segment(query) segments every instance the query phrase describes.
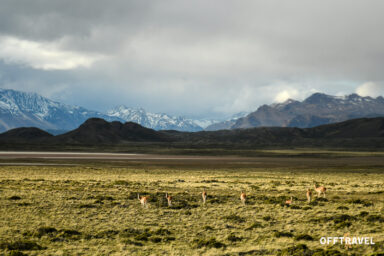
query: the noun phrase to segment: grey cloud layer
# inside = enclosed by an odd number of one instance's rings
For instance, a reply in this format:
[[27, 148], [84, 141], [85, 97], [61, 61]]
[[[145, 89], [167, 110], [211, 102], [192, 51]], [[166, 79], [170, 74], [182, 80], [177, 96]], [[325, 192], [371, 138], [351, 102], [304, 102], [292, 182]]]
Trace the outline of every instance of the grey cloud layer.
[[[352, 93], [359, 85], [370, 81], [381, 87], [384, 80], [382, 69], [384, 62], [384, 36], [381, 31], [384, 26], [383, 12], [384, 1], [273, 1], [225, 1], [108, 1], [50, 0], [21, 1], [3, 0], [0, 10], [0, 35], [41, 43], [47, 42], [56, 44], [58, 49], [87, 55], [98, 54], [104, 57], [85, 70], [64, 71], [69, 81], [58, 81], [54, 84], [65, 83], [64, 90], [83, 91], [92, 88], [96, 98], [102, 95], [106, 97], [102, 106], [85, 96], [76, 96], [77, 103], [102, 109], [116, 101], [116, 96], [126, 104], [136, 104], [156, 110], [202, 115], [206, 113], [227, 113], [252, 109], [263, 103], [271, 103], [282, 90], [293, 96], [302, 97], [316, 90], [331, 93]], [[44, 79], [40, 79], [42, 91], [50, 85]], [[100, 78], [96, 84], [92, 84], [95, 76]], [[14, 82], [14, 86], [21, 86]]]

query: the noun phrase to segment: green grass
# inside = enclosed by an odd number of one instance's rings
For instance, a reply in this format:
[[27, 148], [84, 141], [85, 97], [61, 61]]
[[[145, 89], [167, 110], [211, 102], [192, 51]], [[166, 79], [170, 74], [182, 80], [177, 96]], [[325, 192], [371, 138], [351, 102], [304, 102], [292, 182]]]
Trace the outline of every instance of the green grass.
[[[384, 253], [384, 199], [383, 194], [384, 170], [382, 166], [340, 168], [333, 165], [309, 168], [290, 164], [288, 168], [259, 166], [252, 168], [217, 167], [210, 165], [205, 165], [182, 168], [143, 164], [125, 167], [121, 164], [99, 165], [88, 163], [82, 163], [76, 166], [0, 166], [0, 255], [195, 255], [328, 255], [369, 255], [375, 253]], [[321, 236], [342, 236], [348, 232], [353, 236], [372, 236], [376, 246], [355, 246], [347, 252], [342, 246], [323, 246], [318, 242]], [[327, 200], [314, 200], [310, 205], [306, 201], [305, 193], [307, 188], [313, 188], [313, 181], [327, 187]], [[143, 209], [137, 199], [137, 193], [149, 196], [149, 208]], [[239, 197], [242, 190], [247, 193], [247, 202], [244, 207], [241, 203]], [[165, 196], [166, 191], [173, 197], [173, 206], [168, 208]], [[208, 194], [207, 204], [202, 205], [201, 192], [205, 189]], [[292, 196], [295, 202], [289, 208], [282, 204]]]

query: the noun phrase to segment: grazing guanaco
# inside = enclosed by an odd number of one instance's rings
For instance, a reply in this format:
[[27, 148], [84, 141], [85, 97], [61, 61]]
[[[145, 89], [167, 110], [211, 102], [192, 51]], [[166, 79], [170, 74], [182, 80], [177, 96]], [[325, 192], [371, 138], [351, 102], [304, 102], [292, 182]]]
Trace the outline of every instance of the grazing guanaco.
[[325, 199], [325, 196], [326, 188], [323, 186], [316, 187], [316, 184], [314, 184], [315, 191], [319, 194], [318, 195], [319, 198], [322, 193], [324, 197]]
[[148, 203], [148, 196], [142, 196], [140, 197], [139, 193], [138, 195], [138, 199], [143, 207], [148, 207], [147, 201]]
[[247, 197], [245, 193], [242, 191], [240, 197], [241, 202], [245, 205], [246, 201], [246, 197]]
[[206, 203], [207, 194], [205, 190], [202, 192], [203, 205], [204, 204]]
[[[344, 238], [345, 248], [347, 250], [352, 248], [350, 234], [349, 232], [348, 232], [344, 234]], [[346, 241], [347, 239], [348, 241], [348, 242]]]
[[172, 206], [172, 196], [169, 196], [166, 192], [166, 195], [165, 196], [168, 202], [168, 205], [169, 207]]
[[285, 203], [287, 205], [291, 205], [293, 202], [293, 197], [291, 196], [290, 200], [286, 200]]
[[309, 204], [311, 202], [312, 192], [310, 188], [308, 188], [306, 194], [306, 196]]

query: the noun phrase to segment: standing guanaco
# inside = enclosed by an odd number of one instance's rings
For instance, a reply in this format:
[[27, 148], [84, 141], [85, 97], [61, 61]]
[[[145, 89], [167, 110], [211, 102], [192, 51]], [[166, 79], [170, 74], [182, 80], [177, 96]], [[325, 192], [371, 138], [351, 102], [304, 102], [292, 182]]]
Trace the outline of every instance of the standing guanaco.
[[290, 200], [286, 200], [285, 203], [287, 205], [291, 205], [293, 202], [293, 197], [291, 196]]
[[139, 193], [138, 195], [138, 199], [141, 203], [142, 206], [147, 208], [148, 206], [147, 201], [148, 203], [148, 196], [142, 196], [140, 197]]
[[326, 188], [323, 186], [316, 187], [316, 184], [314, 184], [315, 191], [319, 194], [318, 195], [319, 198], [322, 193], [324, 197], [325, 199], [325, 196]]
[[202, 192], [203, 205], [204, 204], [206, 203], [207, 194], [205, 190]]
[[309, 204], [311, 202], [312, 192], [310, 188], [308, 188], [306, 194], [306, 196]]
[[350, 233], [348, 232], [344, 234], [344, 238], [345, 248], [347, 250], [352, 248], [351, 241], [352, 239], [350, 237]]
[[245, 205], [246, 201], [246, 195], [242, 190], [240, 197], [241, 202]]
[[168, 202], [168, 205], [169, 207], [172, 206], [172, 196], [169, 196], [166, 192], [165, 196]]

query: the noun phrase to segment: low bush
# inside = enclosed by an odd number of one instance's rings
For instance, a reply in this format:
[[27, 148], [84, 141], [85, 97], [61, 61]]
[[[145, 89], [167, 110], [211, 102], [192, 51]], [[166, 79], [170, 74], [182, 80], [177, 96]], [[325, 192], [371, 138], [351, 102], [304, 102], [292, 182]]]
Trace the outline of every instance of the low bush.
[[209, 230], [213, 230], [215, 229], [208, 225], [204, 226], [203, 229], [207, 231]]
[[20, 202], [22, 203], [17, 203], [17, 206], [22, 206], [20, 207], [26, 206], [30, 206], [31, 204], [32, 203], [24, 202]]
[[38, 237], [41, 237], [45, 235], [52, 235], [57, 233], [58, 232], [56, 228], [50, 227], [42, 227], [38, 228], [35, 232], [34, 235]]
[[149, 238], [150, 241], [154, 243], [159, 243], [163, 240], [162, 239], [161, 237], [153, 237]]
[[143, 234], [139, 234], [134, 237], [135, 240], [142, 241], [148, 241], [148, 240], [151, 235], [152, 234], [146, 233], [141, 233]]
[[304, 244], [300, 244], [295, 246], [289, 247], [279, 251], [277, 254], [279, 256], [296, 256], [311, 255], [311, 250]]
[[330, 201], [326, 198], [322, 197], [317, 197], [315, 200], [315, 201], [320, 202], [327, 202]]
[[274, 237], [278, 238], [283, 237], [293, 237], [293, 234], [289, 232], [283, 232], [285, 231], [279, 232], [281, 231], [277, 231], [274, 233]]
[[112, 183], [115, 185], [123, 186], [127, 186], [131, 183], [129, 181], [121, 180], [117, 180]]
[[18, 196], [15, 195], [10, 197], [7, 199], [11, 200], [15, 200], [13, 201], [17, 200], [19, 200], [23, 199], [19, 196]]
[[110, 196], [105, 196], [99, 195], [94, 198], [101, 201], [111, 201], [115, 200], [114, 198]]
[[263, 216], [263, 220], [268, 221], [269, 221], [273, 218], [270, 216]]
[[252, 230], [258, 228], [263, 228], [264, 226], [259, 222], [255, 222], [250, 226], [245, 229], [246, 230]]
[[380, 222], [380, 223], [384, 222], [384, 218], [382, 216], [378, 215], [370, 215], [365, 219], [369, 222]]
[[319, 205], [318, 201], [314, 200], [310, 202], [309, 205], [311, 206], [315, 206]]
[[366, 207], [373, 206], [373, 203], [365, 200], [357, 199], [351, 199], [353, 200], [348, 200], [347, 203], [356, 204], [360, 204]]
[[154, 231], [153, 230], [153, 234], [157, 235], [161, 235], [163, 236], [172, 234], [171, 231], [167, 230], [169, 229], [160, 228], [158, 229]]
[[[199, 207], [199, 205], [197, 204], [190, 203], [186, 200], [179, 200], [176, 202], [172, 202], [172, 206], [169, 208], [174, 209], [193, 209]], [[168, 207], [167, 205], [166, 207]]]
[[125, 229], [118, 234], [122, 237], [130, 237], [141, 234], [144, 232], [146, 232], [149, 230], [142, 230], [131, 228], [127, 228], [129, 229]]
[[246, 219], [235, 214], [230, 215], [226, 216], [223, 218], [226, 219], [226, 220], [238, 223], [242, 223], [246, 221]]
[[201, 183], [215, 183], [219, 182], [219, 180], [213, 179], [209, 180], [202, 180]]
[[80, 209], [84, 209], [97, 208], [97, 206], [93, 204], [80, 204], [79, 207]]
[[129, 245], [139, 246], [143, 246], [143, 243], [135, 241], [133, 241], [129, 239], [123, 239], [122, 242]]
[[97, 239], [106, 238], [110, 238], [119, 234], [119, 231], [115, 230], [103, 230], [105, 231], [101, 231], [96, 234], [97, 235], [91, 236], [94, 238], [99, 238]]
[[302, 234], [294, 236], [294, 239], [297, 240], [302, 240], [313, 241], [314, 239], [313, 237], [307, 234]]
[[19, 251], [13, 251], [15, 250], [11, 251], [6, 255], [9, 256], [28, 256], [28, 254], [23, 253]]
[[18, 250], [22, 251], [27, 250], [41, 250], [46, 249], [35, 242], [31, 241], [16, 241], [14, 242], [0, 242], [0, 249], [5, 250]]
[[163, 240], [165, 242], [169, 241], [173, 241], [177, 239], [176, 238], [171, 236], [166, 236], [168, 237], [164, 237]]
[[237, 242], [242, 240], [244, 238], [239, 237], [235, 236], [237, 235], [231, 234], [229, 236], [228, 234], [227, 240], [231, 242]]
[[343, 215], [337, 215], [328, 217], [324, 217], [324, 220], [328, 221], [332, 221], [336, 224], [341, 223], [347, 221], [351, 221], [356, 219], [356, 217], [345, 214], [341, 214]]
[[192, 242], [196, 245], [197, 248], [207, 247], [208, 248], [224, 248], [227, 246], [223, 243], [218, 241], [214, 238], [211, 238], [207, 240], [201, 239], [196, 239]]

